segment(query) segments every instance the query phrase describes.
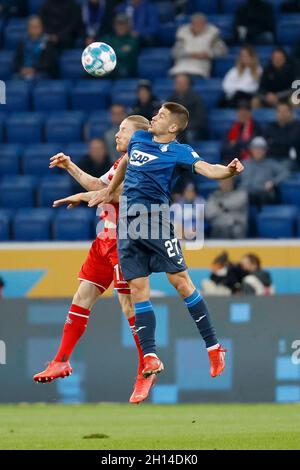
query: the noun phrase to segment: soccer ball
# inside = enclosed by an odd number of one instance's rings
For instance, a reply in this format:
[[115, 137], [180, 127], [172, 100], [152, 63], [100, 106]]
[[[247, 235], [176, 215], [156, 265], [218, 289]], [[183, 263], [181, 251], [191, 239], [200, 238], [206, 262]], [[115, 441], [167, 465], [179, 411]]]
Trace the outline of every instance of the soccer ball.
[[117, 62], [116, 54], [112, 47], [105, 43], [101, 42], [94, 42], [85, 48], [82, 54], [81, 60], [84, 69], [91, 75], [95, 77], [103, 76], [113, 71], [116, 66]]

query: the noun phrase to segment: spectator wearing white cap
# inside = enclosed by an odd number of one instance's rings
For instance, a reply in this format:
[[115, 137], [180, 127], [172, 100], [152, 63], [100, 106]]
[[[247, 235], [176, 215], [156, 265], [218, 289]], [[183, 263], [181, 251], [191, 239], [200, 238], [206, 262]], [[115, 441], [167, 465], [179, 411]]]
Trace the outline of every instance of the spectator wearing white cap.
[[278, 162], [272, 159], [267, 157], [267, 152], [268, 148], [266, 140], [260, 136], [253, 139], [250, 144], [250, 150], [251, 158], [244, 163], [245, 169], [241, 176], [240, 188], [245, 189], [249, 194], [249, 199], [250, 203], [260, 206], [264, 204], [272, 204], [277, 202], [278, 200], [277, 188], [279, 184], [289, 177], [289, 173], [285, 166]]

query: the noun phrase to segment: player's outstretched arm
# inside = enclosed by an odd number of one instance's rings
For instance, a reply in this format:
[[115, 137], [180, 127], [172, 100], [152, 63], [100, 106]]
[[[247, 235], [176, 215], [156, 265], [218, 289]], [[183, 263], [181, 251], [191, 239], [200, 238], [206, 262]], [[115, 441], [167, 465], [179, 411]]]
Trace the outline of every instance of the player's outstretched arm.
[[105, 187], [105, 184], [99, 179], [88, 174], [83, 171], [73, 162], [72, 162], [71, 158], [63, 153], [59, 153], [50, 158], [49, 168], [57, 167], [66, 170], [82, 187], [88, 191], [94, 191], [99, 190]]
[[198, 174], [200, 174], [207, 177], [207, 178], [219, 180], [220, 179], [226, 179], [241, 174], [244, 169], [243, 164], [236, 157], [233, 161], [226, 166], [218, 164], [213, 165], [203, 161], [198, 161], [194, 166], [194, 171]]
[[59, 207], [65, 204], [68, 204], [67, 209], [72, 209], [78, 206], [81, 202], [85, 202], [87, 203], [96, 195], [101, 194], [103, 198], [105, 191], [106, 193], [106, 188], [103, 189], [99, 191], [92, 191], [84, 193], [80, 193], [66, 197], [67, 198], [60, 199], [53, 202], [53, 206], [54, 208]]
[[123, 185], [121, 184], [109, 198], [109, 201], [107, 201], [107, 189], [98, 191], [94, 191], [86, 194], [90, 194], [92, 195], [88, 203], [88, 206], [91, 207], [100, 206], [98, 205], [113, 203], [119, 203], [119, 198], [123, 191]]

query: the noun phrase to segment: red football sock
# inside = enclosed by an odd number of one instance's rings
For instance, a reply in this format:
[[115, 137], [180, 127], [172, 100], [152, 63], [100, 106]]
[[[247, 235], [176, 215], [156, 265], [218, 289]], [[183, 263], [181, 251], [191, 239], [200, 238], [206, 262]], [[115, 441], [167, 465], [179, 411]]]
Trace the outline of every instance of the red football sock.
[[88, 323], [89, 317], [91, 310], [72, 304], [64, 326], [62, 340], [58, 351], [54, 359], [55, 361], [62, 362], [68, 361], [69, 358], [78, 341], [85, 331]]
[[138, 369], [138, 373], [141, 373], [143, 366], [144, 361], [143, 358], [143, 354], [138, 336], [135, 332], [135, 316], [132, 317], [128, 319], [128, 320], [131, 330], [136, 346], [138, 352], [139, 362]]

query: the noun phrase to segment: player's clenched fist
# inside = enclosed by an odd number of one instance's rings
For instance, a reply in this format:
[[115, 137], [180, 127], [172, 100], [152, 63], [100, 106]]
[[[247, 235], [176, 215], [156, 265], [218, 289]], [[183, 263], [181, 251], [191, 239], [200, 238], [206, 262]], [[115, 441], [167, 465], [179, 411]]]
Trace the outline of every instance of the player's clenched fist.
[[71, 163], [71, 158], [63, 153], [59, 153], [50, 158], [50, 162], [49, 167], [50, 168], [58, 167], [64, 169], [68, 169]]
[[235, 158], [234, 160], [227, 165], [227, 167], [232, 175], [232, 176], [236, 176], [240, 174], [244, 170], [244, 166], [238, 158]]

